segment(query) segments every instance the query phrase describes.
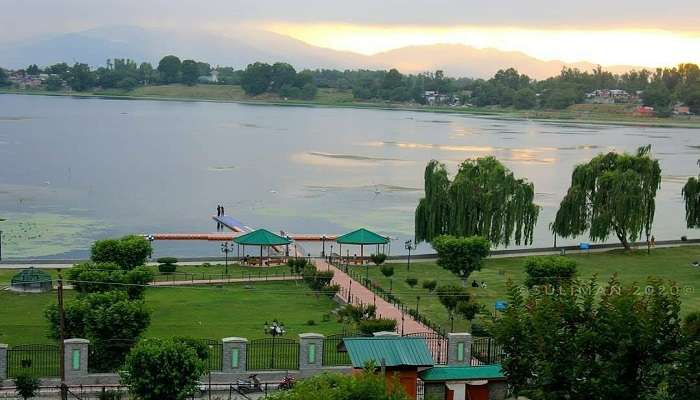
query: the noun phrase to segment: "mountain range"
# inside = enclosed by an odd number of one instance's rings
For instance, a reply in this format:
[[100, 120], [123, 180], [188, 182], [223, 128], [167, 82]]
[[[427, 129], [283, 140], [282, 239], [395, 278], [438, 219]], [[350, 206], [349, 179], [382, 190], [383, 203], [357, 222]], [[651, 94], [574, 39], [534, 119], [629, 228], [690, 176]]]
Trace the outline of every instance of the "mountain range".
[[[259, 30], [238, 30], [226, 36], [203, 32], [178, 32], [170, 30], [129, 26], [109, 26], [77, 32], [44, 36], [15, 43], [0, 43], [0, 66], [13, 69], [33, 64], [44, 66], [60, 62], [82, 62], [94, 66], [104, 65], [107, 59], [118, 58], [129, 58], [139, 61], [149, 61], [155, 65], [165, 55], [174, 54], [180, 57], [204, 61], [214, 65], [242, 68], [254, 61], [273, 62], [282, 61], [290, 63], [298, 69], [310, 68], [357, 69], [381, 69], [396, 68], [405, 73], [416, 73], [441, 69], [449, 76], [489, 78], [499, 69], [513, 67], [535, 79], [542, 79], [558, 74], [562, 67], [569, 66], [585, 70], [593, 69], [596, 65], [585, 61], [571, 64], [558, 61], [543, 61], [519, 52], [510, 52], [493, 49], [480, 49], [463, 45], [441, 44], [404, 47], [370, 56], [314, 46], [285, 35]], [[605, 66], [606, 70], [617, 73], [641, 67], [627, 66]]]

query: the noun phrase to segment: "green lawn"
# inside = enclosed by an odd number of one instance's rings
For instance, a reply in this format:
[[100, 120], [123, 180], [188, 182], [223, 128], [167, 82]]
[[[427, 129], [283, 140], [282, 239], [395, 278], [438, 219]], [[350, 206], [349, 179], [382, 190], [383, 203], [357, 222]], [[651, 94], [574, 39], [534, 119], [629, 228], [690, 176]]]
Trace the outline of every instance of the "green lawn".
[[[648, 277], [655, 276], [677, 283], [681, 287], [682, 314], [700, 309], [700, 268], [691, 267], [692, 262], [700, 259], [700, 246], [684, 246], [682, 247], [654, 249], [649, 256], [642, 249], [629, 253], [622, 251], [615, 251], [568, 256], [577, 261], [579, 278], [589, 278], [596, 274], [600, 283], [604, 284], [613, 274], [617, 273], [620, 280], [626, 284], [637, 284], [644, 288]], [[435, 322], [449, 329], [450, 324], [448, 314], [435, 296], [421, 287], [423, 280], [435, 279], [440, 284], [461, 282], [456, 276], [433, 263], [412, 263], [410, 273], [406, 269], [406, 264], [392, 264], [395, 268], [395, 274], [392, 278], [394, 294], [414, 309], [419, 295], [419, 311]], [[488, 288], [473, 288], [468, 284], [468, 291], [491, 311], [496, 300], [507, 300], [505, 292], [506, 283], [510, 278], [516, 283], [522, 284], [525, 277], [522, 256], [511, 258], [493, 258], [486, 260], [482, 270], [469, 276], [469, 283], [474, 280], [486, 282]], [[388, 290], [390, 286], [390, 279], [383, 276], [377, 267], [369, 266], [369, 278]], [[408, 276], [419, 279], [418, 285], [412, 289], [404, 282]], [[465, 321], [455, 319], [455, 329], [466, 329], [469, 324]], [[364, 275], [367, 267], [355, 266], [350, 268]]]
[[[191, 336], [189, 337], [219, 339], [232, 336], [255, 338], [264, 337], [263, 324], [277, 318], [287, 326], [287, 337], [295, 339], [299, 333], [314, 332], [326, 334], [339, 333], [344, 328], [332, 317], [323, 323], [324, 315], [330, 313], [337, 305], [331, 300], [324, 297], [316, 298], [306, 286], [299, 282], [264, 282], [251, 285], [239, 284], [175, 288], [148, 288], [146, 295], [147, 306], [152, 310], [152, 323], [146, 333], [146, 337]], [[16, 344], [25, 343], [51, 343], [46, 337], [47, 325], [42, 313], [46, 306], [56, 301], [55, 292], [42, 294], [17, 294], [7, 291], [0, 291], [0, 343]], [[66, 291], [67, 301], [74, 295], [73, 291]], [[306, 325], [308, 320], [314, 320], [315, 326]]]

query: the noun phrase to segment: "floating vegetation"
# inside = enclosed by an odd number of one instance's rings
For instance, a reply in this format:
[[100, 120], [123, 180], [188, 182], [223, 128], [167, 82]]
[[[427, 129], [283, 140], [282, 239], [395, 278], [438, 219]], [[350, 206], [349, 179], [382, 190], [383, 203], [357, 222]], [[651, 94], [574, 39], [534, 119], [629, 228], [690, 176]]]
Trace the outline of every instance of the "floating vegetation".
[[419, 192], [424, 189], [419, 188], [385, 184], [379, 184], [375, 185], [344, 186], [334, 185], [305, 185], [305, 189], [312, 191], [328, 192], [351, 191], [357, 191], [402, 192]]
[[21, 121], [33, 119], [30, 117], [21, 116], [13, 117], [4, 117], [0, 116], [0, 122], [5, 121]]
[[3, 257], [12, 258], [25, 258], [55, 255], [78, 249], [87, 249], [93, 240], [96, 231], [105, 229], [105, 225], [89, 218], [59, 214], [45, 213], [11, 213], [0, 215], [5, 221], [0, 223], [0, 228], [3, 232], [2, 237]]
[[320, 152], [309, 152], [309, 154], [313, 156], [329, 158], [336, 159], [341, 159], [363, 161], [406, 161], [400, 159], [365, 156], [345, 154], [326, 153]]
[[233, 165], [229, 165], [231, 166], [211, 166], [207, 168], [208, 171], [217, 172], [221, 172], [230, 171], [236, 169], [237, 167]]

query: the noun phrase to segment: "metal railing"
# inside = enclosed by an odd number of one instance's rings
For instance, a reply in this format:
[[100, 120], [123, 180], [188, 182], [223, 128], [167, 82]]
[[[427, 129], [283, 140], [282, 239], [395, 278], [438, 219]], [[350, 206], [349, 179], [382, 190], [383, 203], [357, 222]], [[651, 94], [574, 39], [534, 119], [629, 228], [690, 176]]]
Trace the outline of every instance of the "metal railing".
[[300, 346], [299, 342], [291, 339], [277, 337], [252, 340], [248, 343], [246, 357], [246, 368], [248, 371], [261, 370], [297, 370], [299, 367], [299, 358]]
[[58, 345], [46, 344], [24, 344], [10, 347], [7, 351], [7, 373], [9, 378], [14, 378], [20, 375], [29, 375], [35, 377], [55, 377], [59, 376], [60, 351]]

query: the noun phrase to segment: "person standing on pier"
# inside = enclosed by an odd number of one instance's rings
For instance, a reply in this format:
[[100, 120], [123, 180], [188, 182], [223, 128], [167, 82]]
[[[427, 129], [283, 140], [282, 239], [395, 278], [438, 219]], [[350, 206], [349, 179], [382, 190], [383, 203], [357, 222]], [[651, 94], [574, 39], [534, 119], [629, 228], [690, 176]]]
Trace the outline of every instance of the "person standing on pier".
[[221, 215], [221, 216], [225, 216], [225, 211], [223, 206], [220, 207]]
[[219, 205], [217, 205], [217, 217], [220, 217], [221, 215], [221, 206]]

